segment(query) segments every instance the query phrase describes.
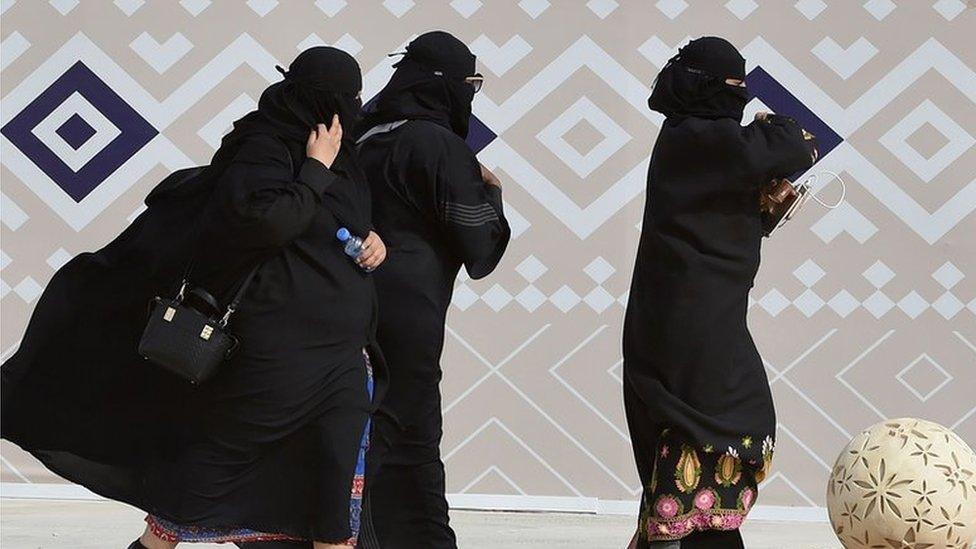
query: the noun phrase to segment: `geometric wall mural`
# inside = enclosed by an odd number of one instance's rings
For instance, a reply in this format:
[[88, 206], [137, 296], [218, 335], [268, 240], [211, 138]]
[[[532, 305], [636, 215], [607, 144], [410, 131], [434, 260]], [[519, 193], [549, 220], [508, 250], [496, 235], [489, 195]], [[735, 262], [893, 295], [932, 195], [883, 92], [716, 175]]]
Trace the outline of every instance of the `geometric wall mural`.
[[[75, 254], [101, 246], [138, 214], [147, 191], [173, 169], [206, 163], [233, 120], [252, 109], [262, 90], [299, 51], [313, 44], [333, 44], [355, 55], [364, 69], [364, 97], [375, 95], [392, 72], [388, 57], [421, 31], [449, 29], [473, 47], [487, 81], [474, 105], [478, 158], [501, 177], [514, 238], [497, 272], [481, 282], [460, 277], [449, 317], [444, 365], [445, 456], [451, 493], [564, 496], [634, 501], [639, 490], [622, 408], [620, 337], [643, 205], [647, 161], [662, 119], [645, 106], [655, 74], [687, 38], [719, 33], [736, 43], [748, 59], [749, 111], [768, 110], [792, 114], [820, 139], [824, 157], [813, 171], [830, 170], [847, 181], [846, 201], [834, 211], [811, 204], [764, 245], [763, 263], [750, 300], [750, 324], [766, 365], [778, 411], [778, 454], [759, 503], [822, 507], [827, 476], [838, 451], [861, 429], [888, 417], [916, 416], [948, 426], [976, 447], [976, 50], [973, 46], [976, 11], [962, 0], [636, 1], [457, 0], [151, 1], [3, 0], [0, 130], [2, 231], [0, 285], [3, 357], [15, 349], [37, 298], [54, 271]], [[3, 442], [2, 482], [60, 482], [15, 447]], [[824, 177], [824, 200], [832, 203], [840, 191]]]

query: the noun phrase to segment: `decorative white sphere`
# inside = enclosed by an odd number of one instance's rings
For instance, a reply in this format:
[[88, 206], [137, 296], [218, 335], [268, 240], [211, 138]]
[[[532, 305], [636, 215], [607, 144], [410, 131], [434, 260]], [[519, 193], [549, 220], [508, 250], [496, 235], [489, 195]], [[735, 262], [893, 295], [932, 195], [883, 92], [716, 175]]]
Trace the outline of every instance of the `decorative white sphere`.
[[828, 513], [834, 531], [846, 549], [893, 548], [951, 548], [968, 549], [976, 538], [976, 453], [952, 431], [938, 424], [914, 418], [900, 418], [879, 423], [858, 434], [840, 454], [832, 470], [827, 491]]

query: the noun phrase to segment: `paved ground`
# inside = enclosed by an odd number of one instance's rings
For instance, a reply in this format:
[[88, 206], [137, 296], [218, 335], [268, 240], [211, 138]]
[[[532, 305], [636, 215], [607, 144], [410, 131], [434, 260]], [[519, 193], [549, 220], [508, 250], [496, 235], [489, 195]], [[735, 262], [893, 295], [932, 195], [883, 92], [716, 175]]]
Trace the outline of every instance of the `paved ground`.
[[[110, 502], [31, 500], [0, 499], [0, 545], [4, 549], [70, 548], [75, 549], [122, 549], [142, 531], [142, 513], [126, 506]], [[452, 514], [452, 522], [458, 533], [461, 549], [553, 548], [623, 549], [629, 540], [633, 517], [537, 513], [496, 513], [459, 511]], [[841, 546], [833, 539], [828, 524], [747, 522], [743, 532], [748, 549], [835, 549]], [[194, 545], [194, 549], [228, 548], [220, 545]]]

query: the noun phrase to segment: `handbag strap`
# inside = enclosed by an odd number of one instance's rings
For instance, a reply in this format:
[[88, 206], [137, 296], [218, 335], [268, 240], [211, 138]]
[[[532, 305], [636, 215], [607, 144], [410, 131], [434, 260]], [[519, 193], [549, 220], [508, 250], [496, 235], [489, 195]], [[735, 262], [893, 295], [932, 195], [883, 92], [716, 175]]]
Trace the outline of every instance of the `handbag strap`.
[[[221, 327], [225, 327], [228, 323], [230, 318], [237, 309], [255, 275], [264, 262], [262, 260], [251, 269], [238, 287], [226, 309], [224, 314], [219, 322]], [[182, 302], [185, 296], [185, 291], [188, 286], [190, 277], [196, 258], [196, 251], [194, 251], [184, 271], [176, 300]], [[289, 171], [294, 178], [294, 160], [290, 150], [286, 144], [282, 142], [287, 154], [289, 162]]]
[[260, 263], [253, 267], [244, 279], [235, 293], [231, 301], [228, 305], [222, 318], [219, 323], [221, 327], [225, 327], [228, 323], [231, 317], [236, 311], [248, 288], [262, 263]]

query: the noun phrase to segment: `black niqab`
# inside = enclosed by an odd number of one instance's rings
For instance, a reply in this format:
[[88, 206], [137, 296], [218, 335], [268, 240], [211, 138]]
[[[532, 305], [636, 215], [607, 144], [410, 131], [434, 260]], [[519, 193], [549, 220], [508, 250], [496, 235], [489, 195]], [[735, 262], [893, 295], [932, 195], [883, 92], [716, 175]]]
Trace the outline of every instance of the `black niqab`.
[[[318, 124], [331, 125], [333, 115], [337, 114], [343, 127], [350, 131], [358, 121], [361, 108], [360, 94], [362, 83], [360, 67], [354, 58], [344, 51], [329, 46], [319, 46], [305, 50], [292, 62], [287, 70], [277, 67], [285, 79], [269, 86], [262, 94], [257, 109], [236, 122], [233, 131], [223, 138], [223, 146], [255, 132], [270, 133], [282, 140], [296, 159], [304, 156], [305, 146], [311, 130]], [[222, 156], [218, 153], [215, 162]], [[228, 151], [232, 148], [221, 146]]]
[[[319, 124], [330, 126], [334, 115], [338, 115], [344, 131], [343, 143], [339, 153], [330, 170], [360, 185], [365, 186], [365, 178], [354, 153], [355, 146], [351, 135], [360, 117], [362, 105], [360, 97], [362, 78], [359, 64], [351, 55], [339, 49], [327, 46], [316, 46], [303, 51], [286, 69], [276, 67], [284, 78], [266, 89], [260, 97], [257, 109], [235, 122], [233, 129], [224, 139], [211, 164], [211, 170], [219, 171], [237, 154], [239, 142], [256, 134], [273, 135], [287, 147], [296, 170], [305, 156], [309, 132]], [[360, 220], [362, 216], [354, 204], [358, 201], [355, 186], [335, 186], [330, 189], [330, 199], [327, 207], [355, 233], [365, 235], [372, 228]]]
[[465, 44], [450, 34], [442, 31], [432, 31], [419, 36], [409, 44], [402, 59], [394, 65], [396, 70], [390, 81], [367, 108], [363, 122], [360, 126], [359, 136], [375, 125], [401, 120], [429, 120], [448, 128], [464, 139], [467, 135], [474, 94], [474, 88], [463, 80], [475, 73], [475, 57]]
[[733, 45], [724, 39], [716, 37], [704, 37], [692, 41], [680, 49], [677, 55], [671, 58], [658, 76], [648, 103], [650, 108], [669, 117], [733, 118], [740, 120], [749, 97], [745, 87], [728, 84], [725, 79], [745, 80], [745, 60]]

